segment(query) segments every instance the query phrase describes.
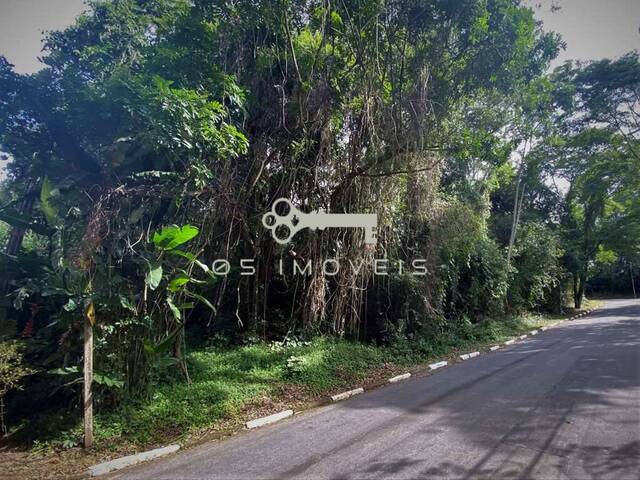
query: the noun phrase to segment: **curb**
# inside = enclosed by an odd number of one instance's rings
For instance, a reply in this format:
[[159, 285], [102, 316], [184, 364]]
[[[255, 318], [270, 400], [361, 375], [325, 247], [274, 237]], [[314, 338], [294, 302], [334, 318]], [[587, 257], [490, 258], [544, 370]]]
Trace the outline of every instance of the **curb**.
[[331, 396], [331, 400], [334, 402], [344, 400], [355, 395], [361, 394], [365, 390], [361, 387], [359, 388], [344, 392]]
[[288, 417], [293, 416], [293, 410], [286, 410], [267, 416], [263, 417], [246, 422], [246, 428], [251, 429], [259, 427], [276, 422], [283, 419]]
[[[166, 446], [89, 466], [87, 470], [88, 475], [92, 477], [102, 475], [176, 452], [182, 447], [178, 443]], [[365, 392], [365, 388], [361, 387], [334, 395], [329, 398], [310, 403], [304, 410], [297, 412], [287, 410], [244, 423], [249, 430], [273, 423], [292, 416], [310, 408], [325, 406], [333, 402], [340, 401]], [[410, 378], [412, 373], [405, 373], [388, 379], [387, 382], [371, 386], [371, 388], [379, 387], [387, 383], [395, 383]], [[535, 335], [541, 331], [546, 331], [550, 328], [558, 326], [562, 321], [558, 321], [528, 332], [530, 336]], [[428, 365], [428, 369], [432, 371], [449, 365], [447, 361], [440, 361]], [[598, 308], [592, 308], [564, 320], [570, 321], [590, 314]], [[480, 355], [479, 350], [465, 354], [459, 355], [459, 359], [463, 361]], [[502, 344], [506, 346], [514, 344], [516, 339], [510, 339]], [[498, 344], [490, 347], [488, 351], [496, 351], [502, 346]], [[526, 339], [528, 335], [524, 334], [517, 339]]]
[[430, 370], [435, 370], [444, 367], [448, 365], [448, 362], [446, 361], [440, 361], [428, 365], [428, 366]]
[[406, 373], [390, 378], [388, 381], [388, 383], [395, 383], [400, 381], [405, 380], [411, 377], [411, 373]]
[[589, 315], [595, 311], [598, 307], [594, 307], [596, 308], [591, 308], [574, 315], [566, 320], [571, 321], [587, 316], [588, 315]]
[[459, 359], [463, 361], [466, 360], [476, 357], [480, 355], [480, 353], [479, 351], [475, 351], [470, 353], [459, 355]]
[[88, 472], [89, 476], [93, 477], [101, 475], [128, 467], [145, 461], [155, 459], [175, 452], [180, 449], [180, 445], [175, 444], [127, 456], [101, 463], [88, 467]]

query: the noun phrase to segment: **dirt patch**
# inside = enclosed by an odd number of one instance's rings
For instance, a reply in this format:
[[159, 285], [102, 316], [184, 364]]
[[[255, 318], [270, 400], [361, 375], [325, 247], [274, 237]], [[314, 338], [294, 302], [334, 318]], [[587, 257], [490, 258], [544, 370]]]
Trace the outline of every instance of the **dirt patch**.
[[[74, 479], [87, 478], [86, 469], [91, 465], [101, 462], [106, 455], [83, 450], [79, 448], [44, 453], [43, 454], [17, 450], [0, 452], [0, 463], [2, 467], [0, 479], [23, 479], [27, 480], [36, 479]], [[112, 451], [108, 456], [114, 455]]]

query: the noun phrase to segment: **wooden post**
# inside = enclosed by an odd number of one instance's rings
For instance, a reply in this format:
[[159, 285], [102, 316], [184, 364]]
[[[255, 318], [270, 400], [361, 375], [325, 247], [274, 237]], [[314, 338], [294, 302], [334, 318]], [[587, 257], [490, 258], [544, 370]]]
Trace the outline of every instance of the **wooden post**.
[[93, 406], [92, 391], [93, 369], [93, 320], [95, 316], [92, 302], [87, 307], [85, 315], [84, 332], [84, 393], [83, 397], [84, 403], [84, 448], [91, 448], [93, 440]]

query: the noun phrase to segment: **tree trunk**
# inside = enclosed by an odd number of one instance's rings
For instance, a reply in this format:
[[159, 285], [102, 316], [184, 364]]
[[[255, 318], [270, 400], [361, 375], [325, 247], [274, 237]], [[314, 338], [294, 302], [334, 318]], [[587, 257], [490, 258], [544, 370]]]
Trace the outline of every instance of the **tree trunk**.
[[574, 277], [574, 305], [575, 309], [580, 309], [582, 305], [586, 283], [586, 275], [582, 274], [575, 274]]
[[84, 407], [84, 448], [91, 448], [93, 440], [93, 405], [92, 392], [93, 370], [93, 328], [90, 319], [86, 317], [84, 325], [84, 393], [83, 397]]
[[182, 348], [185, 341], [185, 330], [183, 327], [181, 331], [177, 336], [174, 348], [174, 355], [178, 360], [178, 364], [184, 376], [186, 382], [189, 384], [191, 383], [190, 375], [189, 374], [185, 356]]
[[512, 253], [516, 238], [516, 234], [518, 223], [519, 218], [518, 212], [519, 208], [518, 206], [522, 203], [519, 201], [520, 193], [520, 174], [519, 172], [517, 181], [515, 194], [511, 229], [508, 247], [507, 260], [507, 265], [511, 264]]
[[518, 171], [516, 182], [516, 188], [514, 198], [514, 203], [511, 229], [508, 247], [507, 260], [507, 265], [510, 266], [519, 223], [524, 200], [525, 188], [523, 181], [523, 177], [525, 165], [525, 158], [526, 146], [523, 152], [523, 156]]
[[4, 396], [0, 396], [0, 432], [3, 437], [7, 434], [7, 429], [5, 423], [4, 416], [5, 418], [4, 407]]

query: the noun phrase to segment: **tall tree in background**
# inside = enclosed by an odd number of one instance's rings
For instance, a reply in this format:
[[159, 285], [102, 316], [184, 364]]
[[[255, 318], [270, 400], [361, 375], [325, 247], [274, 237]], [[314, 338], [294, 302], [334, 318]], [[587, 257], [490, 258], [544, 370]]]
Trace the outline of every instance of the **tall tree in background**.
[[555, 159], [557, 171], [570, 183], [563, 221], [567, 256], [567, 265], [573, 276], [574, 301], [577, 308], [581, 305], [589, 270], [600, 247], [613, 248], [633, 258], [638, 246], [637, 227], [640, 173], [640, 159], [638, 155], [640, 128], [640, 66], [637, 53], [631, 53], [615, 61], [605, 60], [575, 67], [568, 64], [556, 71], [555, 80], [564, 85], [558, 98], [562, 109], [558, 121], [565, 131], [556, 146]]
[[551, 134], [553, 101], [552, 91], [553, 85], [547, 78], [541, 78], [527, 85], [520, 91], [516, 93], [509, 133], [516, 147], [514, 154], [516, 164], [514, 181], [515, 187], [511, 225], [507, 254], [507, 264], [510, 265], [526, 196], [527, 180], [530, 165], [533, 160], [535, 149], [541, 140]]
[[[74, 370], [83, 360], [81, 336], [85, 306], [95, 319], [95, 379], [103, 382], [96, 396], [96, 408], [149, 395], [149, 380], [160, 367], [190, 380], [185, 354], [188, 335], [213, 342], [239, 343], [328, 335], [386, 343], [439, 339], [456, 337], [473, 322], [500, 319], [523, 310], [562, 310], [570, 282], [576, 307], [580, 308], [590, 272], [599, 260], [615, 258], [632, 272], [640, 260], [639, 56], [559, 68], [552, 76], [545, 73], [561, 42], [558, 35], [544, 31], [520, 0], [347, 0], [342, 1], [98, 0], [70, 28], [47, 35], [43, 71], [20, 76], [0, 57], [0, 151], [10, 152], [9, 177], [3, 186], [0, 220], [14, 227], [8, 246], [0, 256], [0, 270], [13, 300], [12, 316], [30, 308], [29, 331], [38, 330], [36, 312], [50, 325], [32, 345], [44, 369]], [[358, 229], [303, 230], [282, 247], [261, 224], [262, 215], [282, 196], [302, 210], [377, 213], [379, 221], [378, 244], [364, 248]], [[425, 259], [427, 275], [419, 276], [397, 266]], [[323, 260], [338, 259], [343, 266], [335, 275], [323, 275]], [[389, 260], [388, 275], [374, 275], [374, 259]], [[253, 258], [254, 275], [241, 275], [240, 259]], [[212, 263], [224, 258], [231, 265], [227, 273], [215, 273]], [[293, 260], [310, 267], [308, 276], [292, 274]], [[25, 230], [39, 247], [21, 245]], [[563, 178], [567, 191], [553, 183]]]

